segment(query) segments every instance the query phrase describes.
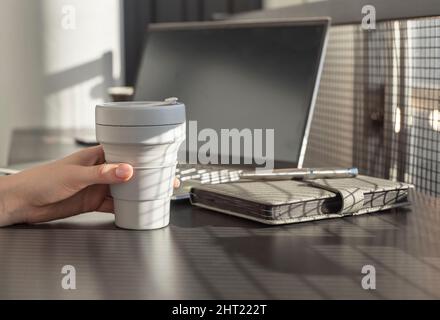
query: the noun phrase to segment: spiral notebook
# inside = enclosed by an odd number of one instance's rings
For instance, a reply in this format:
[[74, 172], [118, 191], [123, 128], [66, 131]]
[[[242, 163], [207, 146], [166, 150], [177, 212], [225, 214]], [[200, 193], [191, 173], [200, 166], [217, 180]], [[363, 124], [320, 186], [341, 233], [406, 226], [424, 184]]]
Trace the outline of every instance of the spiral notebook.
[[408, 193], [413, 186], [409, 184], [391, 181], [367, 176], [360, 175], [354, 178], [322, 179], [303, 181], [286, 180], [274, 181], [242, 181], [238, 182], [212, 185], [200, 185], [192, 189], [190, 198], [193, 205], [244, 218], [267, 224], [284, 224], [357, 215], [375, 212], [409, 204]]

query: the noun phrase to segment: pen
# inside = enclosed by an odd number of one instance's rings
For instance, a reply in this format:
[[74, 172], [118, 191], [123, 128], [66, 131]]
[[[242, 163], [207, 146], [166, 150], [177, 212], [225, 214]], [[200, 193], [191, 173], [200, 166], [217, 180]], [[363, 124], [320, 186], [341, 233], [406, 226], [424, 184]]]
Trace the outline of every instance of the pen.
[[357, 176], [358, 172], [358, 168], [303, 168], [301, 169], [276, 169], [271, 171], [243, 172], [240, 175], [241, 178], [254, 179], [277, 179], [281, 178], [290, 179], [297, 179], [301, 180], [306, 179], [334, 178], [344, 178], [353, 177]]

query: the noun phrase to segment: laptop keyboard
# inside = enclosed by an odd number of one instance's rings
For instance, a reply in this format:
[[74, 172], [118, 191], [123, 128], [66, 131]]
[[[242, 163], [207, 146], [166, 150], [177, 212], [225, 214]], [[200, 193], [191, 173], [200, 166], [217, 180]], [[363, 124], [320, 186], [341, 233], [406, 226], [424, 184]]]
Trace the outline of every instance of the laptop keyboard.
[[227, 169], [223, 166], [218, 165], [182, 164], [178, 163], [176, 170], [176, 177], [182, 182], [193, 180], [197, 181], [203, 184], [213, 184], [231, 182], [240, 180], [240, 174], [243, 170], [231, 168]]

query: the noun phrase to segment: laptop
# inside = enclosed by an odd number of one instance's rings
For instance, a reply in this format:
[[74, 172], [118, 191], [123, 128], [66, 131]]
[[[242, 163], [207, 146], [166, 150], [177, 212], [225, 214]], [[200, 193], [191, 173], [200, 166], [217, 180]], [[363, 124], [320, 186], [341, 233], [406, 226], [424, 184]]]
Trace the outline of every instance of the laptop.
[[[191, 186], [200, 182], [197, 178], [203, 173], [219, 170], [234, 171], [244, 165], [251, 166], [262, 163], [261, 154], [259, 159], [252, 152], [250, 158], [244, 151], [244, 139], [240, 139], [240, 148], [227, 148], [227, 155], [222, 154], [221, 141], [215, 141], [219, 146], [214, 153], [211, 149], [208, 158], [214, 161], [206, 163], [207, 156], [199, 154], [202, 148], [206, 152], [207, 133], [217, 133], [216, 139], [220, 140], [222, 130], [246, 129], [252, 133], [263, 131], [263, 136], [273, 129], [273, 167], [278, 168], [298, 168], [302, 167], [326, 49], [330, 18], [320, 18], [207, 22], [163, 23], [149, 25], [141, 64], [136, 83], [134, 101], [158, 101], [171, 96], [176, 97], [186, 105], [187, 124], [187, 141], [181, 148], [177, 173], [183, 183], [175, 193], [174, 199], [188, 198]], [[200, 164], [202, 155], [205, 163]]]

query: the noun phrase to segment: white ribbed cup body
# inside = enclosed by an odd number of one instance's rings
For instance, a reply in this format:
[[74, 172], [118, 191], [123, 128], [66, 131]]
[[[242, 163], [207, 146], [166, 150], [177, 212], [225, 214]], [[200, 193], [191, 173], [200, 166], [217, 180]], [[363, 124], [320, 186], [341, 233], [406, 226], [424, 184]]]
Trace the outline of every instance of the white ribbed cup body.
[[110, 126], [96, 125], [97, 139], [103, 147], [107, 163], [130, 163], [134, 168], [134, 175], [128, 182], [114, 185], [110, 187], [115, 207], [115, 223], [119, 228], [143, 230], [162, 228], [169, 224], [169, 218], [170, 202], [173, 191], [178, 149], [185, 138], [185, 123], [171, 125], [145, 126]]

